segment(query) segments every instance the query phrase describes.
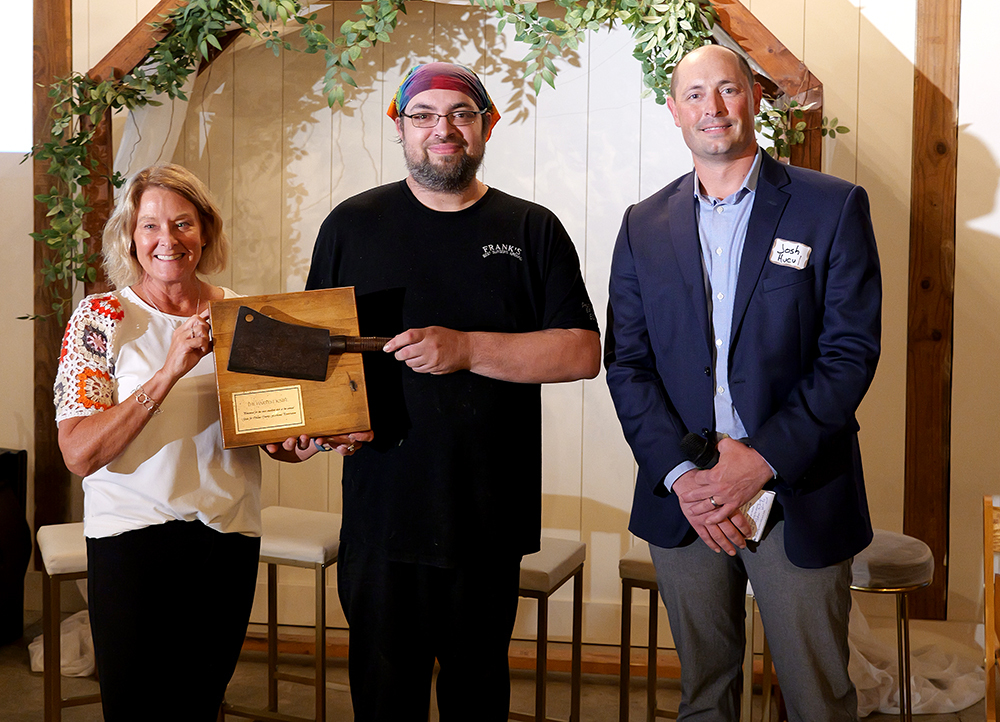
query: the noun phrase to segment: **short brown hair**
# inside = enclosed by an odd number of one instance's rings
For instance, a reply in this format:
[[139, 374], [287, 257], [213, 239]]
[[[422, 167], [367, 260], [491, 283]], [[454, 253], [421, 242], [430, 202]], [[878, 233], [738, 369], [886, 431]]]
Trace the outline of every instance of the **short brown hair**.
[[138, 282], [143, 277], [143, 270], [137, 259], [133, 237], [142, 196], [149, 187], [159, 187], [176, 193], [191, 203], [199, 214], [204, 248], [196, 271], [207, 274], [223, 270], [228, 262], [230, 242], [223, 229], [222, 217], [207, 187], [189, 170], [177, 164], [151, 166], [136, 173], [126, 184], [119, 194], [115, 208], [104, 228], [102, 242], [103, 265], [108, 279], [115, 289], [120, 289]]

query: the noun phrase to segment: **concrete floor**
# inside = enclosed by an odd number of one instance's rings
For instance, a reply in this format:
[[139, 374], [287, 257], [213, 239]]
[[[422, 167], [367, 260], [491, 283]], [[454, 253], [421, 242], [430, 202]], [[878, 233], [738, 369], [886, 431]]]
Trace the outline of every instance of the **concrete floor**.
[[[0, 648], [0, 722], [41, 722], [43, 718], [42, 676], [29, 670], [27, 644], [40, 632], [39, 613], [26, 611], [26, 631], [23, 639]], [[617, 675], [585, 675], [581, 703], [582, 722], [615, 722], [618, 718], [619, 693]], [[261, 707], [266, 703], [266, 665], [263, 652], [244, 652], [226, 698], [232, 703]], [[346, 662], [340, 659], [332, 659], [328, 668], [328, 720], [348, 722], [353, 719], [347, 684]], [[280, 683], [280, 710], [287, 714], [310, 716], [313, 706], [311, 688], [289, 683]], [[512, 708], [530, 713], [534, 704], [534, 679], [531, 671], [513, 671], [512, 676]], [[552, 673], [549, 685], [550, 716], [566, 718], [569, 710], [569, 682], [567, 673]], [[984, 719], [984, 701], [956, 714], [916, 716], [919, 722], [977, 722]], [[645, 678], [633, 679], [630, 695], [631, 720], [645, 719]], [[63, 714], [64, 722], [98, 722], [102, 719], [98, 705], [90, 705], [66, 709]], [[664, 680], [659, 684], [658, 703], [663, 708], [676, 709], [679, 693], [676, 682]], [[97, 689], [97, 683], [91, 678], [63, 678], [63, 695], [88, 693]], [[287, 654], [282, 661], [288, 668], [300, 665], [309, 673], [309, 659]], [[866, 718], [873, 722], [888, 722], [899, 718], [893, 715], [874, 714]], [[760, 720], [759, 699], [755, 699], [755, 720]], [[431, 714], [431, 722], [438, 720], [436, 709]]]

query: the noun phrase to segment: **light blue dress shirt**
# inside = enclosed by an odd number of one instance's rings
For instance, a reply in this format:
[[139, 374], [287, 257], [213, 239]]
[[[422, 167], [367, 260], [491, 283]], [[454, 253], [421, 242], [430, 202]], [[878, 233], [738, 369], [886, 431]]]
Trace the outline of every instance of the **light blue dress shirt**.
[[[745, 438], [747, 434], [733, 401], [729, 386], [728, 367], [733, 315], [733, 307], [746, 233], [755, 197], [761, 162], [760, 149], [740, 188], [729, 196], [721, 200], [705, 195], [695, 172], [695, 196], [698, 208], [697, 219], [707, 303], [713, 341], [714, 397], [715, 431], [737, 439]], [[670, 471], [663, 480], [670, 490], [675, 480], [688, 471], [698, 467], [686, 460]]]

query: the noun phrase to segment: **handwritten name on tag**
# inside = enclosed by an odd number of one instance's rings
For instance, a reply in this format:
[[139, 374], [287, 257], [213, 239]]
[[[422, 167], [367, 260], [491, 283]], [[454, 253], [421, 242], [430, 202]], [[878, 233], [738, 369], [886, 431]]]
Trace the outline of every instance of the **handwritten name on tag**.
[[806, 268], [811, 251], [811, 247], [802, 243], [776, 238], [772, 247], [769, 260], [777, 265], [795, 268], [799, 270]]

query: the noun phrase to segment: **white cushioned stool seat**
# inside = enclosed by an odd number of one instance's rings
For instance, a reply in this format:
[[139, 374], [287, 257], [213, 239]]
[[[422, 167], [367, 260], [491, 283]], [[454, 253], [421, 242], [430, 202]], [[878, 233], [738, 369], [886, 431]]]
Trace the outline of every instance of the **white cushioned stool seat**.
[[647, 542], [638, 542], [621, 557], [619, 564], [620, 578], [647, 582], [655, 585], [657, 582], [655, 568], [652, 562]]
[[262, 522], [261, 557], [318, 564], [326, 563], [337, 558], [339, 547], [339, 538], [342, 515], [333, 513], [273, 506], [262, 510], [261, 516]]
[[520, 567], [519, 588], [541, 592], [551, 592], [569, 578], [576, 568], [584, 563], [586, 556], [586, 544], [582, 542], [550, 538], [544, 538], [540, 552], [523, 557]]
[[906, 588], [919, 588], [932, 583], [934, 572], [934, 558], [928, 545], [921, 540], [899, 533], [877, 529], [870, 545], [855, 556], [852, 566], [852, 587], [858, 590], [873, 590], [883, 591]]
[[533, 715], [509, 710], [509, 718], [529, 722], [544, 722], [548, 720], [546, 708], [548, 608], [548, 598], [572, 578], [574, 582], [573, 589], [573, 602], [570, 722], [579, 722], [582, 669], [582, 615], [583, 569], [586, 556], [586, 544], [582, 542], [542, 537], [540, 551], [523, 557], [520, 565], [519, 596], [537, 599], [536, 662], [536, 686], [535, 709]]
[[36, 537], [45, 569], [51, 575], [87, 572], [87, 551], [82, 522], [43, 526], [38, 531]]
[[900, 718], [909, 722], [912, 718], [912, 702], [910, 688], [910, 663], [907, 594], [932, 583], [934, 574], [934, 559], [929, 546], [922, 541], [907, 535], [875, 528], [872, 543], [855, 556], [852, 565], [852, 591], [895, 594], [897, 606], [897, 642], [900, 702]]
[[[268, 705], [266, 711], [224, 703], [223, 713], [258, 720], [273, 720], [283, 722], [314, 720], [323, 722], [326, 718], [326, 570], [337, 561], [339, 550], [339, 538], [342, 516], [337, 513], [272, 506], [262, 510], [261, 562], [267, 564]], [[315, 638], [314, 671], [311, 677], [278, 671], [277, 632], [277, 564], [310, 568], [315, 572]], [[278, 712], [278, 680], [312, 685], [315, 691], [314, 718], [296, 717]]]
[[43, 674], [44, 722], [59, 722], [62, 708], [101, 702], [100, 693], [63, 698], [61, 691], [61, 618], [60, 586], [62, 582], [85, 579], [87, 575], [87, 554], [82, 522], [41, 526], [35, 534], [43, 564], [43, 608], [42, 615], [43, 637]]

